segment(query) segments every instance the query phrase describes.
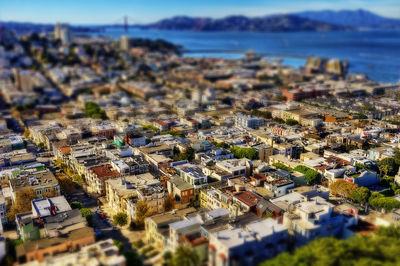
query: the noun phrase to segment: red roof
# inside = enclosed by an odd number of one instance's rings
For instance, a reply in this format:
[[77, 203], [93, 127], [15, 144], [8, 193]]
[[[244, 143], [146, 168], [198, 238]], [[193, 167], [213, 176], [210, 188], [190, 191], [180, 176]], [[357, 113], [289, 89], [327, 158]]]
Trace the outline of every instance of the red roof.
[[239, 200], [250, 207], [256, 206], [258, 202], [261, 198], [261, 197], [257, 195], [250, 191], [245, 191], [235, 194], [234, 196]]
[[111, 165], [109, 164], [105, 165], [97, 166], [91, 168], [90, 170], [93, 171], [93, 172], [97, 177], [98, 178], [104, 179], [114, 177], [119, 175], [119, 172], [115, 170], [113, 170]]

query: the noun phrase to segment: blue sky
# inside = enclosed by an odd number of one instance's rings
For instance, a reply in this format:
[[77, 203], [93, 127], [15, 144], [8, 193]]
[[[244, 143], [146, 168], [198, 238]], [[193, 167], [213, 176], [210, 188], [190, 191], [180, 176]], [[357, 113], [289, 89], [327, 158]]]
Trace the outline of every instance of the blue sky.
[[130, 19], [130, 23], [141, 23], [152, 22], [162, 18], [178, 15], [220, 17], [239, 14], [251, 16], [259, 16], [277, 13], [288, 13], [297, 11], [331, 9], [335, 10], [346, 9], [366, 9], [381, 15], [389, 17], [400, 18], [400, 0], [1, 0], [0, 11], [0, 19], [4, 21], [22, 21], [43, 23], [66, 22], [74, 24], [104, 24], [115, 23], [126, 14]]

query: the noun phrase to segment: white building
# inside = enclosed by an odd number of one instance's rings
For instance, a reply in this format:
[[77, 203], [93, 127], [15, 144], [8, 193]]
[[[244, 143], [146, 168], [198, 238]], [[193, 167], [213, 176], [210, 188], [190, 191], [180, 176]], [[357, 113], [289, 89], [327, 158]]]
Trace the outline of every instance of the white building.
[[286, 246], [288, 235], [288, 231], [286, 227], [280, 224], [275, 220], [270, 218], [250, 223], [243, 228], [229, 228], [209, 234], [209, 265], [219, 266], [232, 265], [256, 265], [262, 261], [286, 250]]
[[237, 127], [250, 128], [256, 129], [257, 128], [263, 125], [264, 125], [264, 120], [261, 118], [256, 117], [252, 116], [241, 115], [237, 115], [236, 117], [235, 115], [235, 124]]

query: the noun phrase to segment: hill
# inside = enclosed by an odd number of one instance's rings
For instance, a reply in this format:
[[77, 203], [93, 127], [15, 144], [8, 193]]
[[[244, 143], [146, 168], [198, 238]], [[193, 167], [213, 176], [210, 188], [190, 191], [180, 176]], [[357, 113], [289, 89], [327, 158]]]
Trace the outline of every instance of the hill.
[[144, 28], [171, 30], [184, 30], [207, 31], [245, 31], [268, 32], [276, 32], [280, 31], [284, 32], [291, 31], [320, 31], [343, 30], [353, 29], [351, 27], [334, 25], [328, 23], [316, 21], [307, 18], [303, 18], [298, 16], [288, 14], [290, 15], [276, 15], [261, 17], [256, 17], [252, 18], [244, 16], [229, 16], [221, 19], [201, 18], [196, 18], [184, 16], [178, 16], [171, 18], [161, 20], [157, 22], [145, 25], [138, 25], [139, 27]]
[[356, 10], [348, 10], [334, 11], [330, 10], [316, 11], [306, 11], [292, 14], [299, 17], [330, 24], [348, 27], [361, 28], [385, 28], [389, 29], [394, 28], [400, 28], [400, 19], [395, 19], [383, 17], [369, 11], [361, 9]]

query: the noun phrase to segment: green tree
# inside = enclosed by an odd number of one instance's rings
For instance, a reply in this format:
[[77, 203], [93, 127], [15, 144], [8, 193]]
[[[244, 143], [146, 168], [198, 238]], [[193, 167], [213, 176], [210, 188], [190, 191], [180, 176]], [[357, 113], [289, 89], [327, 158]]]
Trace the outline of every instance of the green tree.
[[284, 122], [288, 125], [291, 126], [297, 125], [298, 123], [299, 122], [293, 119], [288, 119]]
[[302, 247], [298, 248], [291, 253], [287, 252], [282, 253], [273, 259], [264, 262], [259, 265], [264, 266], [277, 266], [286, 265], [284, 266], [311, 265], [338, 266], [357, 265], [400, 265], [400, 258], [397, 254], [400, 243], [400, 227], [390, 227], [392, 228], [380, 229], [376, 234], [368, 235], [358, 235], [345, 240], [340, 240], [333, 238], [321, 238], [313, 241]]
[[321, 176], [319, 172], [313, 169], [310, 169], [306, 171], [305, 175], [305, 179], [306, 179], [308, 184], [311, 185], [319, 183], [321, 179]]
[[200, 259], [196, 251], [191, 248], [187, 246], [179, 246], [167, 264], [169, 266], [199, 266], [200, 264]]
[[355, 189], [350, 196], [350, 199], [361, 204], [363, 204], [367, 203], [369, 198], [371, 194], [370, 190], [368, 188], [364, 187], [359, 187]]
[[234, 146], [230, 148], [230, 151], [234, 153], [235, 158], [246, 158], [250, 160], [253, 160], [257, 158], [258, 154], [256, 149], [252, 148], [248, 148], [242, 147]]
[[133, 266], [142, 266], [143, 264], [142, 260], [140, 258], [136, 252], [134, 251], [126, 251], [122, 253], [125, 256], [126, 260], [126, 265]]
[[397, 173], [399, 167], [396, 163], [395, 159], [391, 157], [386, 157], [388, 158], [385, 158], [380, 161], [379, 162], [379, 170], [387, 175], [393, 176], [394, 175]]
[[400, 208], [400, 201], [397, 200], [397, 199], [390, 197], [386, 197], [378, 193], [373, 193], [370, 198], [369, 201], [371, 207], [378, 210], [384, 209], [386, 211], [390, 211], [394, 209]]
[[86, 218], [87, 222], [89, 226], [93, 226], [93, 215], [90, 209], [86, 208], [81, 208], [80, 211], [81, 215], [85, 218]]
[[107, 119], [107, 117], [105, 111], [99, 107], [96, 103], [90, 101], [85, 103], [85, 111], [84, 109], [85, 116], [90, 117], [94, 119], [103, 119], [103, 120]]
[[113, 223], [116, 225], [121, 226], [125, 226], [128, 222], [128, 215], [126, 213], [122, 212], [119, 212], [113, 216]]
[[74, 201], [73, 203], [72, 201], [70, 205], [72, 209], [81, 209], [85, 206], [80, 202]]
[[284, 170], [289, 172], [293, 171], [293, 169], [289, 167], [282, 163], [278, 162], [274, 163], [271, 165], [275, 167], [275, 168]]

